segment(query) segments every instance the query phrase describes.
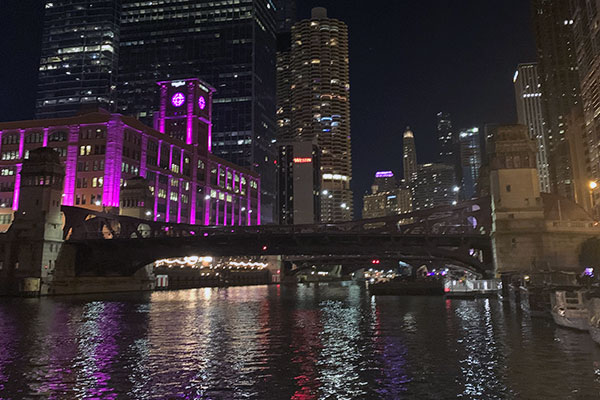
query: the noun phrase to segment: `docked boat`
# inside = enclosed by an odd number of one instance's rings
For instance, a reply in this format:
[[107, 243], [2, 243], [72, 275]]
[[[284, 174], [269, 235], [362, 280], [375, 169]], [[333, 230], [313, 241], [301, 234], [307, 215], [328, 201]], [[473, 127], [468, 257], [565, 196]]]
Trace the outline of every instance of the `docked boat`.
[[600, 344], [600, 298], [593, 297], [589, 300], [588, 305], [588, 317], [589, 331], [592, 338], [596, 343]]
[[464, 279], [456, 280], [446, 279], [444, 285], [444, 293], [446, 298], [453, 298], [472, 299], [484, 297], [497, 297], [499, 292], [501, 289], [501, 281], [493, 279], [489, 280], [476, 280]]
[[563, 290], [556, 290], [551, 295], [551, 314], [556, 324], [560, 326], [585, 331], [589, 331], [587, 300], [586, 298], [587, 290], [583, 289], [567, 289]]
[[520, 286], [520, 302], [522, 310], [529, 313], [530, 317], [551, 318], [551, 290], [549, 287], [541, 286]]

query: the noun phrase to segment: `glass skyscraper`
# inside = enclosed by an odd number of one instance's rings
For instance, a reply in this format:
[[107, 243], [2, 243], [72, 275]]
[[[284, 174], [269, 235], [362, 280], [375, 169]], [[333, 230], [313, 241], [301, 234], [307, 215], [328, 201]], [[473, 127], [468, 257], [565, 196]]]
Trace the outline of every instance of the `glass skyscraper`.
[[580, 84], [577, 65], [576, 48], [574, 41], [572, 4], [568, 1], [562, 0], [532, 0], [533, 26], [537, 44], [539, 83], [541, 84], [542, 104], [547, 137], [548, 153], [552, 191], [564, 197], [574, 199], [574, 188], [571, 152], [566, 135], [569, 128], [569, 118], [573, 111], [580, 110], [582, 106], [580, 99]]
[[45, 9], [36, 108], [36, 117], [41, 118], [51, 118], [71, 116], [79, 112], [82, 106], [99, 106], [110, 110], [114, 108], [115, 101], [118, 61], [121, 0], [54, 0], [46, 2]]
[[234, 163], [259, 172], [262, 178], [262, 222], [273, 221], [273, 210], [275, 195], [275, 91], [276, 9], [271, 0], [236, 0], [226, 1], [166, 0], [159, 2], [122, 1], [118, 112], [135, 116], [148, 123], [154, 122], [158, 95], [157, 81], [198, 77], [215, 87], [212, 137], [213, 153]]
[[467, 200], [472, 198], [475, 194], [480, 170], [482, 163], [481, 140], [479, 128], [475, 127], [466, 130], [462, 130], [459, 135], [460, 162], [462, 173], [462, 190], [461, 197]]

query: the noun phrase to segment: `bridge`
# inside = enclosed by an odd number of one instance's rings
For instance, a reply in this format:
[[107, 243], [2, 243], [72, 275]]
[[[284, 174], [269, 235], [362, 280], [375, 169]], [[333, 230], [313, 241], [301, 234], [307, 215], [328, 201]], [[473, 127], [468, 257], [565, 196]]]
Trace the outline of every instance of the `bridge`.
[[421, 210], [396, 216], [340, 223], [307, 225], [219, 226], [200, 226], [149, 221], [79, 208], [63, 206], [64, 223], [63, 237], [67, 245], [76, 251], [75, 272], [77, 276], [100, 276], [108, 274], [120, 274], [129, 275], [158, 259], [206, 254], [213, 256], [243, 256], [282, 255], [290, 259], [307, 260], [329, 263], [333, 260], [342, 264], [352, 264], [355, 268], [364, 267], [372, 258], [404, 261], [410, 264], [428, 262], [447, 262], [484, 275], [492, 273], [493, 267], [491, 252], [491, 210], [489, 197], [462, 202], [458, 205]]

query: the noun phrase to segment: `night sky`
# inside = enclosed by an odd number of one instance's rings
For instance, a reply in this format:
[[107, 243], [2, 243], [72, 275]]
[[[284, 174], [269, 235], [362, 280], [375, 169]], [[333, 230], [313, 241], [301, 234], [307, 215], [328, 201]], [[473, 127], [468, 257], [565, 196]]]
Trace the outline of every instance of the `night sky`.
[[[534, 39], [531, 29], [529, 2], [524, 0], [485, 1], [479, 0], [446, 0], [428, 1], [374, 0], [368, 2], [341, 0], [299, 0], [299, 18], [309, 18], [312, 6], [323, 6], [329, 9], [329, 16], [345, 21], [350, 27], [350, 49], [353, 165], [356, 211], [360, 211], [362, 194], [370, 188], [374, 171], [391, 169], [401, 174], [402, 133], [408, 124], [415, 131], [419, 163], [432, 162], [435, 156], [436, 113], [442, 110], [450, 112], [456, 128], [493, 122], [511, 123], [516, 121], [512, 77], [518, 63], [535, 61]], [[41, 31], [42, 0], [8, 0], [0, 14], [0, 121], [32, 118], [33, 113]]]

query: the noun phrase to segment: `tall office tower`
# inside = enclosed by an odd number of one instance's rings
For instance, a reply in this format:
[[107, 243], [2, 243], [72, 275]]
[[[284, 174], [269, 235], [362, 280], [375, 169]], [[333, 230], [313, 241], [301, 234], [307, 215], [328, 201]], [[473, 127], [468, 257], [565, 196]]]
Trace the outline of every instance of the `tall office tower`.
[[542, 102], [541, 85], [539, 82], [537, 63], [519, 64], [514, 79], [516, 101], [518, 117], [518, 123], [529, 127], [530, 137], [535, 140], [538, 148], [536, 159], [540, 183], [540, 191], [547, 193], [551, 192], [549, 167], [547, 153], [547, 148], [544, 119], [542, 108]]
[[375, 178], [372, 187], [372, 192], [374, 193], [382, 191], [390, 191], [395, 189], [398, 187], [398, 183], [393, 172], [391, 171], [378, 171], [375, 176]]
[[212, 152], [222, 158], [260, 173], [261, 179], [262, 223], [272, 222], [275, 202], [276, 171], [275, 131], [275, 53], [276, 49], [275, 20], [276, 12], [270, 0], [245, 0], [241, 2], [216, 2], [205, 0], [171, 0], [167, 2], [142, 2], [135, 0], [122, 0], [121, 39], [119, 70], [119, 89], [118, 110], [123, 113], [133, 115], [148, 123], [154, 122], [159, 89], [154, 82], [198, 76], [215, 87], [212, 136]]
[[471, 199], [475, 193], [476, 185], [482, 163], [481, 140], [479, 128], [475, 127], [466, 130], [462, 130], [459, 135], [460, 158], [462, 174], [462, 179], [461, 198], [466, 199]]
[[574, 199], [574, 192], [572, 170], [569, 144], [565, 137], [568, 129], [568, 118], [574, 108], [581, 107], [580, 100], [580, 86], [577, 68], [572, 21], [572, 12], [569, 1], [561, 0], [532, 0], [533, 23], [536, 39], [539, 77], [542, 91], [542, 102], [547, 138], [551, 183], [553, 192], [570, 199]]
[[321, 198], [331, 196], [327, 191], [321, 191], [320, 151], [314, 142], [278, 142], [278, 172], [277, 176], [278, 190], [278, 208], [277, 212], [280, 225], [293, 224], [312, 224], [319, 223]]
[[38, 89], [36, 105], [36, 117], [41, 118], [52, 118], [72, 116], [78, 113], [82, 107], [97, 106], [113, 110], [115, 102], [116, 77], [118, 65], [121, 0], [55, 0], [46, 2], [45, 11], [40, 65], [38, 79]]
[[417, 169], [417, 156], [415, 143], [414, 134], [408, 126], [407, 129], [404, 133], [403, 138], [403, 171], [404, 183], [409, 186], [411, 186], [411, 183], [416, 179]]
[[297, 17], [297, 9], [296, 0], [274, 0], [275, 5], [277, 12], [276, 16], [277, 26], [277, 32], [291, 32], [292, 26], [296, 23]]
[[348, 29], [345, 23], [328, 17], [325, 8], [314, 8], [312, 12], [312, 19], [299, 22], [292, 27], [292, 46], [290, 59], [291, 71], [291, 111], [290, 116], [293, 141], [311, 141], [316, 139], [321, 152], [322, 190], [326, 190], [331, 196], [322, 197], [321, 208], [321, 222], [345, 221], [353, 219], [353, 198], [350, 186], [352, 175], [350, 122], [350, 99], [348, 37]]
[[458, 193], [455, 184], [455, 170], [453, 166], [442, 164], [426, 164], [418, 166], [417, 175], [413, 185], [413, 209], [418, 210], [441, 206], [446, 206], [456, 204], [458, 197]]
[[[587, 179], [596, 180], [600, 179], [600, 133], [600, 121], [597, 117], [600, 113], [600, 100], [599, 96], [600, 78], [600, 27], [598, 23], [600, 4], [600, 0], [571, 0], [574, 10], [573, 19], [568, 22], [573, 23], [579, 76], [581, 80], [581, 94], [583, 107], [584, 131], [584, 143], [580, 148], [589, 150], [589, 155], [586, 160], [587, 168]], [[594, 203], [598, 205], [598, 192], [594, 191]]]
[[382, 217], [407, 213], [412, 211], [412, 198], [410, 189], [403, 186], [399, 186], [392, 171], [380, 171], [376, 173], [371, 193], [363, 195], [363, 219], [377, 218]]
[[437, 113], [437, 128], [439, 152], [438, 159], [441, 164], [454, 165], [456, 160], [455, 157], [455, 143], [452, 130], [452, 123], [450, 119], [450, 114], [443, 112]]

